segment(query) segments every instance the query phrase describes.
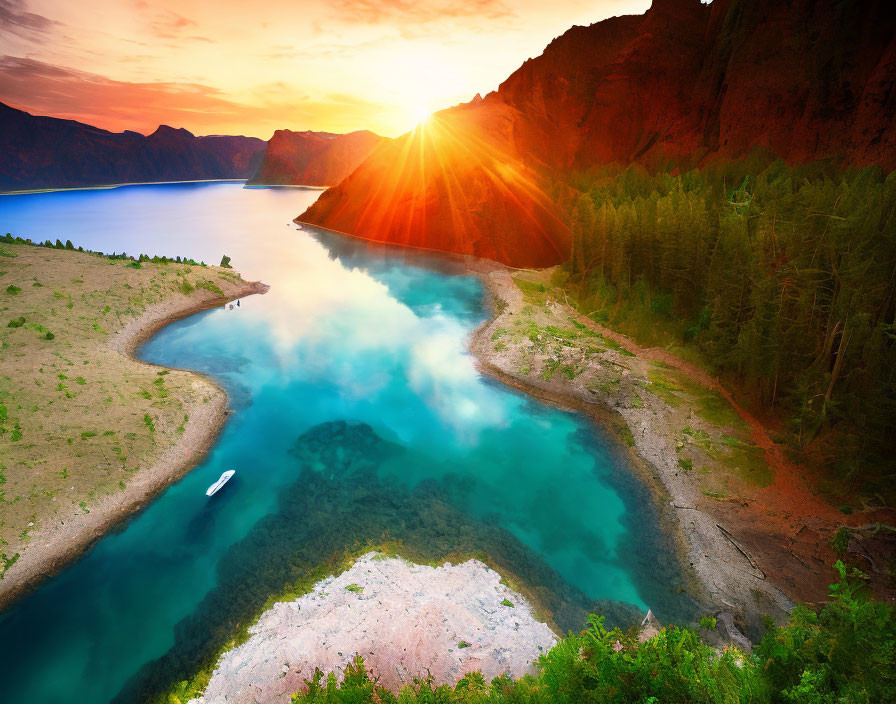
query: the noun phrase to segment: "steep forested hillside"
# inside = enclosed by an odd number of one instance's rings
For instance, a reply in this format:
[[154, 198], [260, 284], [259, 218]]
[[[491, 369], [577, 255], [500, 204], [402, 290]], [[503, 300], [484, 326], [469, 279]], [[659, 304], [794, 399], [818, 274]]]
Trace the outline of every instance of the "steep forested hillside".
[[761, 169], [754, 160], [681, 173], [661, 172], [651, 175], [639, 167], [597, 170], [574, 179], [581, 192], [572, 206], [573, 247], [566, 286], [584, 313], [617, 326], [651, 344], [683, 346], [698, 353], [705, 365], [728, 377], [759, 406], [781, 413], [789, 425], [780, 430], [798, 453], [831, 469], [837, 493], [864, 485], [892, 498], [892, 437], [896, 415], [896, 172], [887, 176], [877, 167], [843, 170], [822, 162], [790, 169], [779, 160]]

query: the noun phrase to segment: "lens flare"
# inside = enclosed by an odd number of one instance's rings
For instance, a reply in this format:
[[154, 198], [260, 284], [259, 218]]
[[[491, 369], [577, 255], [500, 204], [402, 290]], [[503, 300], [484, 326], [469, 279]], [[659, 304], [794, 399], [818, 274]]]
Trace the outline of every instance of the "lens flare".
[[426, 122], [432, 114], [432, 110], [424, 104], [417, 104], [411, 108], [411, 115], [414, 125], [420, 125]]

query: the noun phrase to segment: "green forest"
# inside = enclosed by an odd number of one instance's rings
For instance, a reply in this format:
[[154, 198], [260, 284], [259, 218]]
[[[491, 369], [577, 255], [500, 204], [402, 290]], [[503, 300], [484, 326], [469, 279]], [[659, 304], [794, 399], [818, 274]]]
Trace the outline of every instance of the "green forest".
[[333, 674], [325, 678], [319, 670], [307, 686], [307, 690], [292, 697], [299, 704], [483, 704], [617, 704], [758, 704], [796, 702], [808, 704], [876, 704], [896, 701], [896, 622], [892, 605], [862, 599], [863, 575], [854, 570], [849, 579], [844, 565], [837, 563], [840, 581], [831, 587], [832, 600], [819, 614], [803, 606], [796, 607], [787, 626], [776, 628], [771, 624], [763, 640], [749, 656], [731, 648], [719, 653], [701, 641], [697, 633], [687, 628], [668, 627], [641, 644], [635, 634], [605, 629], [602, 617], [592, 617], [588, 628], [578, 634], [570, 634], [539, 659], [536, 675], [513, 680], [503, 676], [488, 683], [476, 672], [463, 678], [454, 686], [436, 686], [431, 679], [419, 680], [396, 694], [378, 686], [359, 656], [347, 670], [341, 684]]
[[886, 175], [877, 167], [845, 170], [825, 161], [792, 168], [757, 154], [746, 160], [679, 173], [672, 169], [649, 173], [637, 165], [624, 169], [608, 167], [573, 176], [570, 183], [580, 193], [570, 205], [573, 243], [563, 282], [569, 300], [590, 317], [633, 336], [642, 344], [670, 347], [705, 366], [745, 396], [754, 410], [778, 420], [779, 436], [803, 462], [823, 469], [821, 485], [832, 495], [893, 496], [894, 454], [890, 451], [896, 407], [896, 172]]

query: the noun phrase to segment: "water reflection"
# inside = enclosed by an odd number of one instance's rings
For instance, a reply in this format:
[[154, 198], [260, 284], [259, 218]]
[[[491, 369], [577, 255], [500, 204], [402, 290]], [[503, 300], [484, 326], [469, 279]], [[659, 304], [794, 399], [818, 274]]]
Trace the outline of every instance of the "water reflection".
[[360, 546], [385, 540], [402, 544], [402, 555], [424, 562], [444, 559], [446, 555], [482, 553], [495, 556], [495, 565], [513, 575], [538, 593], [562, 629], [582, 627], [589, 612], [604, 613], [611, 624], [629, 625], [640, 616], [634, 608], [614, 602], [589, 599], [566, 581], [493, 520], [480, 520], [457, 508], [450, 493], [453, 484], [465, 485], [467, 478], [460, 475], [446, 476], [443, 481], [422, 481], [412, 489], [397, 488], [392, 482], [380, 480], [380, 468], [385, 464], [406, 466], [415, 462], [403, 446], [384, 440], [366, 423], [336, 421], [321, 423], [300, 436], [289, 453], [296, 480], [278, 492], [278, 509], [257, 522], [244, 539], [232, 545], [217, 564], [217, 584], [189, 616], [175, 626], [175, 644], [163, 657], [146, 665], [130, 679], [114, 701], [122, 704], [147, 700], [197, 672], [232, 636], [240, 624], [252, 619], [269, 596], [303, 579], [319, 565]]
[[[682, 618], [690, 612], [675, 564], [659, 531], [651, 502], [596, 430], [579, 417], [552, 409], [479, 376], [466, 349], [467, 336], [483, 317], [482, 288], [475, 278], [462, 275], [461, 261], [294, 228], [289, 221], [317, 196], [310, 191], [242, 189], [231, 184], [192, 184], [184, 187], [148, 186], [0, 199], [0, 220], [11, 233], [36, 239], [61, 237], [94, 249], [191, 256], [215, 262], [227, 253], [244, 276], [271, 284], [269, 294], [242, 299], [240, 308], [213, 310], [167, 327], [140, 351], [151, 362], [209, 372], [225, 385], [237, 410], [206, 460], [117, 533], [102, 540], [85, 558], [0, 617], [0, 662], [16, 676], [5, 678], [4, 698], [9, 701], [38, 702], [106, 702], [129, 682], [125, 694], [156, 689], [203, 661], [270, 593], [334, 552], [391, 534], [431, 558], [457, 550], [483, 550], [538, 589], [562, 625], [577, 628], [588, 609], [600, 609], [624, 619], [650, 604], [662, 619]], [[238, 473], [215, 502], [207, 502], [204, 490], [228, 468]]]

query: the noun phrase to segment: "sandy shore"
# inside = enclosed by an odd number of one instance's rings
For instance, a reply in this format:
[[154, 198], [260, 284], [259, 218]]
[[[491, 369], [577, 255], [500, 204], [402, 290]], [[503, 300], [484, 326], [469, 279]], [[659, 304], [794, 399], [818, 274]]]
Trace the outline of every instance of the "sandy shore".
[[[695, 410], [703, 397], [693, 398], [683, 391], [665, 399], [650, 392], [653, 373], [677, 366], [677, 359], [658, 349], [661, 359], [577, 313], [551, 291], [548, 272], [517, 272], [485, 261], [472, 264], [493, 297], [495, 316], [475, 331], [469, 344], [481, 370], [506, 384], [564, 408], [584, 413], [603, 425], [622, 425], [634, 462], [660, 503], [663, 517], [679, 541], [682, 562], [697, 594], [716, 608], [729, 611], [754, 632], [767, 612], [782, 621], [793, 607], [793, 600], [806, 600], [805, 584], [797, 584], [808, 569], [825, 581], [831, 562], [807, 556], [793, 538], [801, 523], [822, 534], [836, 524], [818, 525], [818, 516], [799, 517], [797, 504], [788, 510], [777, 500], [768, 501], [780, 483], [792, 481], [792, 477], [777, 477], [768, 488], [743, 479], [740, 470], [715, 461], [697, 445], [709, 445], [736, 432], [703, 419]], [[513, 280], [520, 277], [546, 288], [542, 299], [532, 301]], [[564, 340], [561, 330], [581, 331], [581, 341]], [[760, 454], [766, 450], [745, 435], [742, 444]], [[568, 374], [549, 373], [550, 369], [568, 370]], [[522, 334], [518, 330], [530, 330], [533, 340]], [[706, 466], [696, 472], [698, 461]]]
[[[79, 513], [47, 526], [33, 536], [25, 550], [0, 581], [0, 611], [44, 579], [56, 573], [78, 558], [115, 525], [142, 508], [156, 495], [196, 466], [214, 443], [226, 420], [228, 399], [226, 392], [212, 379], [202, 374], [187, 371], [193, 377], [192, 386], [197, 392], [195, 398], [208, 398], [207, 403], [195, 401], [184, 408], [190, 419], [178, 441], [156, 455], [152, 463], [139, 471], [122, 491], [106, 496], [87, 513]], [[223, 296], [200, 289], [190, 296], [169, 298], [150, 306], [137, 318], [127, 324], [110, 337], [106, 346], [109, 351], [127, 358], [129, 363], [152, 369], [157, 367], [132, 358], [135, 350], [161, 328], [180, 319], [249, 295], [267, 292], [268, 286], [259, 282], [239, 281], [227, 286]]]

